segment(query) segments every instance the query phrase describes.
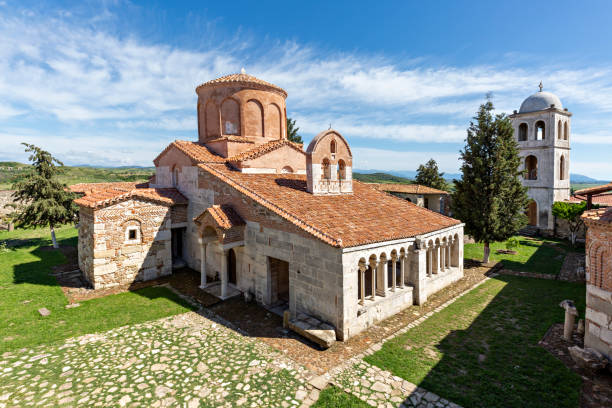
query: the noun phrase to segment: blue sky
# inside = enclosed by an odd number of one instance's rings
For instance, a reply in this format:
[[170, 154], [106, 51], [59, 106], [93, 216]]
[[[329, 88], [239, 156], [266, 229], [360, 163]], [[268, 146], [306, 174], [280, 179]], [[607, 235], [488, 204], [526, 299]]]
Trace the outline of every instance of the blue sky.
[[445, 172], [458, 172], [458, 157], [470, 119], [489, 91], [498, 111], [510, 113], [543, 82], [546, 90], [556, 93], [573, 114], [571, 172], [612, 180], [612, 24], [612, 3], [603, 1], [425, 2], [400, 1], [300, 2], [247, 1], [139, 2], [43, 2], [0, 0], [0, 160], [27, 160], [19, 143], [25, 141], [44, 147], [69, 164], [120, 165], [151, 165], [154, 157], [173, 139], [196, 140], [195, 85], [244, 68], [247, 72], [287, 89], [287, 114], [296, 119], [306, 142], [330, 124], [348, 138], [354, 151], [356, 169], [412, 170], [433, 156]]

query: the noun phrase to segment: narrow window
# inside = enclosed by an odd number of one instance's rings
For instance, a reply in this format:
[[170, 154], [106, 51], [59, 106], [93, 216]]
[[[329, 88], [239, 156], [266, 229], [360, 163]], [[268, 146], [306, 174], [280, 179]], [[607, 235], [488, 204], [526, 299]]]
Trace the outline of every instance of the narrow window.
[[336, 143], [333, 139], [330, 144], [330, 150], [331, 154], [335, 154], [336, 152]]
[[346, 178], [346, 166], [344, 161], [343, 160], [339, 160], [337, 170], [338, 174], [336, 175], [338, 176], [337, 179], [340, 180], [345, 180]]
[[526, 141], [527, 139], [528, 129], [528, 125], [525, 123], [521, 123], [519, 126], [519, 141]]
[[564, 124], [564, 140], [568, 140], [569, 138], [568, 124], [566, 121]]
[[562, 130], [562, 126], [561, 121], [558, 122], [557, 139], [561, 140], [563, 137]]
[[539, 121], [535, 123], [536, 129], [536, 140], [545, 140], [545, 124], [543, 121]]
[[525, 168], [526, 172], [525, 175], [525, 179], [530, 180], [537, 180], [537, 159], [535, 156], [531, 155], [526, 157], [525, 162]]
[[128, 232], [128, 239], [131, 240], [135, 240], [137, 237], [137, 233], [136, 229], [130, 229]]
[[565, 180], [565, 160], [563, 154], [560, 158], [559, 169], [559, 179], [561, 180]]
[[322, 167], [323, 179], [327, 179], [327, 180], [331, 179], [331, 172], [330, 163], [328, 159], [326, 157], [322, 162]]

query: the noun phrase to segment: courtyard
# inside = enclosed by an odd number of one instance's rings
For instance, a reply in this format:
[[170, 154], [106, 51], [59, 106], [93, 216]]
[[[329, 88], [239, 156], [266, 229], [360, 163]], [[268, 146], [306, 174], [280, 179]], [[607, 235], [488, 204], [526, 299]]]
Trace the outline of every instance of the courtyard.
[[[354, 406], [469, 406], [525, 406], [576, 407], [580, 397], [580, 378], [538, 344], [550, 326], [563, 320], [563, 311], [557, 304], [567, 298], [575, 300], [580, 314], [584, 313], [584, 284], [502, 275], [487, 277], [488, 267], [466, 266], [466, 277], [433, 297], [425, 305], [411, 307], [344, 343], [338, 343], [325, 352], [281, 327], [283, 319], [239, 298], [203, 307], [182, 298], [168, 284], [81, 301], [79, 307], [66, 308], [68, 301], [50, 271], [67, 260], [62, 251], [48, 250], [44, 231], [0, 232], [4, 244], [0, 256], [2, 291], [2, 343], [0, 363], [0, 406], [35, 404], [42, 406], [307, 406], [313, 403], [319, 407]], [[66, 227], [58, 232], [63, 247], [75, 246], [74, 229]], [[312, 379], [326, 377], [327, 386], [319, 392]], [[52, 314], [42, 318], [36, 310], [46, 306]], [[513, 261], [525, 264], [538, 253], [537, 247], [531, 256]]]

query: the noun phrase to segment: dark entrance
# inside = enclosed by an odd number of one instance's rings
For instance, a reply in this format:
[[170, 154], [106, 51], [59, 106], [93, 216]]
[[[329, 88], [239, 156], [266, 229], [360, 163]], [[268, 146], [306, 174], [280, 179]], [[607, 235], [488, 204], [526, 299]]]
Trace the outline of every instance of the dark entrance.
[[278, 301], [289, 302], [289, 263], [275, 258], [269, 257], [271, 290], [271, 302], [274, 303]]
[[535, 201], [530, 201], [528, 205], [527, 214], [526, 214], [528, 218], [528, 225], [533, 226], [537, 226], [537, 205]]
[[228, 260], [227, 258], [228, 265], [228, 282], [235, 285], [237, 284], [237, 278], [236, 255], [234, 250], [230, 249], [228, 253]]
[[172, 257], [172, 261], [173, 265], [179, 263], [183, 261], [183, 239], [185, 228], [175, 228], [171, 230], [171, 239]]

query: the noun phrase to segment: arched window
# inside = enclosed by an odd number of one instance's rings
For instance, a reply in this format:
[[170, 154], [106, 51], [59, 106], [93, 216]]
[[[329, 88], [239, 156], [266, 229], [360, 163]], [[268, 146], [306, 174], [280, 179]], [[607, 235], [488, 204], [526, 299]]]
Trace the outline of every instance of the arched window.
[[565, 171], [565, 159], [563, 155], [561, 155], [559, 165], [559, 179], [561, 180], [565, 180], [566, 176]]
[[290, 174], [294, 172], [292, 168], [290, 166], [286, 166], [281, 169], [281, 173], [286, 174]]
[[172, 186], [174, 187], [178, 187], [179, 181], [179, 170], [177, 167], [173, 167], [172, 172]]
[[568, 124], [566, 121], [564, 124], [564, 140], [568, 140], [569, 139], [569, 135]]
[[562, 129], [562, 125], [561, 121], [558, 121], [557, 139], [563, 139]]
[[525, 141], [527, 140], [528, 130], [528, 125], [525, 123], [521, 123], [519, 126], [519, 141]]
[[339, 160], [337, 168], [337, 179], [340, 180], [345, 180], [346, 178], [346, 165], [344, 161], [345, 160]]
[[222, 128], [223, 134], [228, 135], [240, 135], [240, 112], [239, 103], [233, 99], [229, 98], [222, 102], [221, 108]]
[[330, 143], [330, 150], [331, 154], [335, 154], [336, 152], [336, 143], [333, 139]]
[[323, 179], [330, 180], [331, 178], [331, 173], [330, 162], [326, 157], [322, 162], [322, 175]]
[[536, 131], [536, 140], [545, 140], [545, 124], [543, 121], [539, 121], [535, 123]]
[[531, 155], [526, 157], [525, 162], [525, 168], [526, 172], [525, 177], [526, 180], [537, 180], [537, 170], [538, 166], [537, 159], [535, 156]]

